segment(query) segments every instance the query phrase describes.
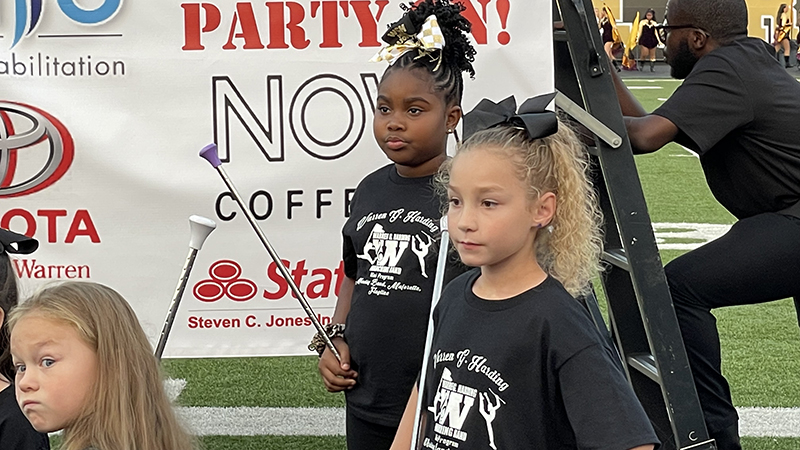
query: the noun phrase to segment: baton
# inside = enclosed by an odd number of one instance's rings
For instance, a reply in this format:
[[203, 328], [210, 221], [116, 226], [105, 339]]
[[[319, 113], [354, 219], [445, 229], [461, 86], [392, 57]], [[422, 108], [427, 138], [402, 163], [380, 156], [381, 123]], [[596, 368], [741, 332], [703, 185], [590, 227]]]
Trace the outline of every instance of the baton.
[[246, 206], [241, 196], [229, 178], [221, 163], [219, 158], [216, 144], [212, 143], [204, 147], [200, 152], [200, 156], [208, 161], [218, 172], [253, 229], [277, 266], [281, 274], [288, 284], [297, 299], [317, 330], [327, 346], [341, 363], [341, 356], [333, 344], [305, 297], [301, 292], [277, 253], [272, 246], [264, 233], [261, 229], [252, 213]]
[[155, 357], [160, 361], [171, 329], [191, 271], [193, 267], [196, 256], [209, 234], [215, 229], [216, 225], [214, 221], [210, 219], [195, 215], [189, 217], [191, 238], [189, 245], [189, 252], [185, 262], [163, 327], [155, 352]]
[[420, 430], [421, 421], [423, 416], [423, 396], [426, 379], [427, 366], [427, 362], [430, 356], [434, 330], [434, 310], [440, 299], [444, 281], [444, 277], [449, 244], [449, 236], [447, 215], [440, 219], [441, 236], [440, 241], [440, 246], [437, 263], [437, 268], [434, 282], [425, 346], [423, 356], [423, 360], [419, 383], [417, 403], [415, 413], [414, 424], [410, 449], [414, 450], [417, 448]]

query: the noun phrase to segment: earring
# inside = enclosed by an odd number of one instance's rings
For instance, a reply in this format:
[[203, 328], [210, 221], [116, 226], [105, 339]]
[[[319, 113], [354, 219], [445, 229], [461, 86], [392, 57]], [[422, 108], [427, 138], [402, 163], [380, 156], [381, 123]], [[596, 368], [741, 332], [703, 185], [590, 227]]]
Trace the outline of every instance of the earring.
[[452, 134], [453, 133], [453, 129], [448, 128], [447, 132], [448, 134]]

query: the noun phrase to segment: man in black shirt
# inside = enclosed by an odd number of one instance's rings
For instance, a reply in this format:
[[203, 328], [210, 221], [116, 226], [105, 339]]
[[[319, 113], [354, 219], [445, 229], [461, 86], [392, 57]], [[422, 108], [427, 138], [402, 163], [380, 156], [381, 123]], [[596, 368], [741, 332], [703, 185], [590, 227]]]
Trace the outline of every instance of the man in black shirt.
[[660, 27], [672, 76], [686, 80], [663, 105], [649, 115], [612, 70], [615, 85], [634, 153], [650, 153], [673, 141], [695, 151], [699, 156], [709, 186], [716, 199], [739, 220], [724, 236], [678, 258], [664, 267], [708, 430], [720, 450], [739, 449], [738, 416], [732, 403], [729, 386], [721, 371], [719, 338], [711, 309], [724, 306], [760, 303], [790, 297], [800, 298], [800, 143], [793, 131], [800, 122], [800, 85], [776, 62], [763, 41], [747, 37], [747, 8], [744, 0], [669, 0], [667, 4], [667, 25]]

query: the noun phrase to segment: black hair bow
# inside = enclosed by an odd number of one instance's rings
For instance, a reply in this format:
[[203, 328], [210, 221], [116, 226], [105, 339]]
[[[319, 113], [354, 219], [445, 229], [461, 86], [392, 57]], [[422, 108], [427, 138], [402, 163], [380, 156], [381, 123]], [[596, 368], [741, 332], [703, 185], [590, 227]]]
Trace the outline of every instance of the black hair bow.
[[419, 32], [422, 24], [414, 24], [409, 14], [404, 14], [400, 20], [389, 25], [387, 30], [382, 37], [383, 41], [390, 45], [395, 45], [409, 40]]
[[558, 132], [558, 121], [555, 112], [546, 109], [547, 105], [552, 101], [556, 94], [550, 93], [527, 99], [517, 111], [515, 98], [511, 95], [497, 104], [488, 99], [481, 100], [477, 106], [463, 117], [464, 121], [463, 132], [465, 140], [478, 131], [488, 129], [501, 124], [509, 124], [513, 126], [524, 128], [527, 132], [529, 139], [536, 139], [548, 136]]
[[38, 248], [39, 243], [36, 239], [1, 228], [0, 229], [0, 254], [5, 253], [30, 254]]

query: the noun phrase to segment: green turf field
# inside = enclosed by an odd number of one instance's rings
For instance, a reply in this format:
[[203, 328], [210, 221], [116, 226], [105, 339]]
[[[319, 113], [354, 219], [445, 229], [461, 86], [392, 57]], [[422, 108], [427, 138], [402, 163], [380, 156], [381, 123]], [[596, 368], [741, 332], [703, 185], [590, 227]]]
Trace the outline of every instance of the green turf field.
[[[734, 401], [738, 406], [773, 407], [800, 407], [800, 332], [792, 302], [786, 300], [769, 304], [731, 308], [717, 312], [723, 349], [724, 370], [731, 381]], [[187, 386], [177, 401], [184, 406], [238, 406], [301, 407], [344, 406], [343, 396], [325, 393], [316, 371], [316, 357], [182, 360], [164, 360], [164, 369], [170, 377], [187, 379]], [[671, 144], [655, 154], [636, 157], [637, 163], [653, 222], [731, 224], [734, 218], [714, 201], [706, 185], [697, 159], [678, 146]], [[208, 450], [236, 449], [252, 450], [293, 449], [345, 449], [344, 438], [340, 436], [322, 437], [296, 437], [263, 436], [247, 437], [214, 436], [201, 439]], [[652, 110], [678, 86], [678, 82], [671, 80], [631, 80], [627, 84], [659, 89], [638, 89], [633, 91], [648, 110]], [[800, 450], [800, 438], [745, 437], [743, 443], [746, 450]], [[679, 255], [682, 251], [662, 251], [664, 263]]]

